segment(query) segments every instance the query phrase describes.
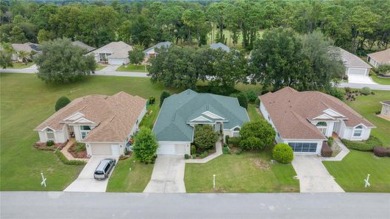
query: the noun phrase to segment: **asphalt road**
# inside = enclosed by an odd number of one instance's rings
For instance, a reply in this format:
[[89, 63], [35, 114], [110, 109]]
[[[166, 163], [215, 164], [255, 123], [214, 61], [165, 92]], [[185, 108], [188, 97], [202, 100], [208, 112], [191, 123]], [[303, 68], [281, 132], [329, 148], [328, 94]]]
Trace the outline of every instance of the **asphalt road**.
[[266, 194], [169, 194], [95, 193], [37, 192], [1, 192], [1, 219], [16, 218], [115, 218], [223, 218], [314, 218], [355, 218], [386, 218], [390, 218], [390, 194], [332, 193], [302, 194], [295, 193], [291, 194], [282, 193]]

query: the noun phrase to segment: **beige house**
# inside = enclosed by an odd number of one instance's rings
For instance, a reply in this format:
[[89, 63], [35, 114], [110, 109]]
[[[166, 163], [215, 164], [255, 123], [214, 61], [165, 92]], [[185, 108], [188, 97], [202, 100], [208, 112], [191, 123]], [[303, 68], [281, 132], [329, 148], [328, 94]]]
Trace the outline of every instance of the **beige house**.
[[129, 58], [128, 52], [133, 50], [132, 46], [129, 45], [121, 41], [117, 42], [112, 42], [89, 53], [87, 54], [93, 54], [95, 58], [95, 61], [101, 63], [107, 63], [111, 65], [119, 65], [128, 64], [129, 62]]
[[380, 115], [384, 117], [386, 117], [390, 119], [390, 101], [383, 101], [382, 103], [381, 101], [382, 107]]
[[21, 52], [24, 52], [26, 55], [26, 57], [24, 58], [31, 59], [31, 56], [35, 54], [33, 53], [37, 53], [40, 52], [39, 45], [37, 44], [31, 43], [27, 42], [29, 43], [18, 44], [18, 43], [11, 44], [11, 46], [14, 52], [13, 53], [11, 57], [12, 61], [22, 62], [23, 61], [23, 57], [20, 56]]
[[369, 63], [376, 68], [380, 66], [381, 65], [390, 65], [390, 48], [385, 50], [373, 53], [368, 54], [367, 57]]
[[34, 129], [39, 133], [40, 142], [46, 142], [51, 140], [57, 143], [62, 143], [66, 142], [71, 138], [75, 138], [76, 141], [86, 143], [86, 147], [88, 156], [97, 155], [110, 155], [117, 156], [125, 153], [125, 148], [130, 149], [131, 139], [138, 129], [139, 124], [146, 112], [146, 100], [140, 97], [130, 95], [124, 92], [120, 92], [111, 96], [101, 95], [90, 95], [78, 98], [74, 100], [66, 106], [55, 113]]

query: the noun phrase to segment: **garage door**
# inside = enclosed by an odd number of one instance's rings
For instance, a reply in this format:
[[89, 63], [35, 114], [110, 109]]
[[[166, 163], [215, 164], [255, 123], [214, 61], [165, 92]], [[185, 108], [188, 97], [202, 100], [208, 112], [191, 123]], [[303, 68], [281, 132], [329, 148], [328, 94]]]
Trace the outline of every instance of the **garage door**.
[[111, 149], [111, 145], [97, 145], [94, 144], [92, 145], [91, 146], [92, 155], [110, 155], [112, 154]]
[[317, 143], [303, 142], [295, 142], [291, 143], [288, 143], [292, 148], [294, 152], [306, 152], [311, 153], [316, 152], [318, 144]]
[[108, 61], [109, 64], [114, 65], [121, 65], [126, 64], [128, 63], [127, 59], [117, 59], [109, 58]]
[[176, 151], [175, 150], [175, 144], [164, 143], [160, 143], [157, 151], [157, 154], [163, 154], [170, 155], [174, 155]]
[[366, 69], [364, 68], [350, 68], [348, 71], [348, 75], [358, 75], [365, 76], [366, 74]]

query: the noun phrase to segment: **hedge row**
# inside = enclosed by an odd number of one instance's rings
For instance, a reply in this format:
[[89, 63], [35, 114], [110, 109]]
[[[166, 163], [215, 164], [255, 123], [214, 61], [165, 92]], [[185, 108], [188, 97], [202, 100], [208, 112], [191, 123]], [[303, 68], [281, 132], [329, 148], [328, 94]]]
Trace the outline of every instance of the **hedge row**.
[[57, 150], [56, 152], [55, 150], [55, 153], [57, 156], [64, 164], [69, 165], [85, 165], [86, 163], [85, 161], [75, 160], [69, 160], [65, 157], [61, 151]]
[[342, 143], [346, 145], [345, 146], [351, 149], [362, 151], [373, 151], [374, 147], [382, 146], [383, 145], [381, 141], [377, 138], [373, 136], [371, 136], [365, 141], [351, 141], [343, 139], [341, 139]]
[[381, 157], [390, 157], [390, 148], [380, 147], [375, 147], [373, 151], [376, 156]]

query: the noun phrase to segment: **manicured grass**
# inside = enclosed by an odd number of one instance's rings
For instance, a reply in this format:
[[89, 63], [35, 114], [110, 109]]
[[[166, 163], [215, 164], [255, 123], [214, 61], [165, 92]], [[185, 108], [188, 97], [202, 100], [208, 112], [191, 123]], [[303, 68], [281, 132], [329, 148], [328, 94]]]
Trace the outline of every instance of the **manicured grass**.
[[104, 65], [98, 63], [96, 68], [95, 71], [98, 71], [108, 66]]
[[150, 180], [154, 165], [150, 164], [143, 164], [135, 160], [133, 155], [131, 158], [125, 160], [119, 161], [112, 175], [109, 180], [107, 188], [107, 192], [142, 192], [145, 188]]
[[8, 67], [8, 68], [13, 69], [20, 69], [27, 68], [35, 64], [32, 62], [28, 62], [27, 64], [18, 62], [14, 62], [12, 63], [13, 65], [12, 67]]
[[[390, 173], [389, 169], [390, 165], [390, 158], [381, 158], [375, 157], [373, 153], [369, 152], [364, 152], [356, 151], [352, 150], [342, 161], [338, 162], [323, 162], [330, 174], [334, 176], [336, 181], [345, 191], [350, 192], [390, 192]], [[367, 178], [367, 174], [370, 174], [370, 180], [371, 186], [367, 188], [364, 188], [364, 183], [363, 179]]]
[[145, 65], [139, 65], [129, 64], [127, 65], [123, 65], [118, 68], [117, 69], [116, 71], [135, 72], [143, 72], [147, 73], [148, 72], [145, 67]]
[[388, 85], [390, 85], [390, 78], [387, 78], [379, 77], [375, 74], [372, 74], [371, 79], [372, 77], [373, 81], [379, 84]]
[[254, 122], [263, 120], [263, 118], [259, 111], [258, 112], [259, 108], [258, 110], [258, 105], [253, 104], [249, 104], [247, 109], [250, 120], [250, 121], [254, 121]]
[[247, 152], [239, 155], [234, 154], [230, 155], [223, 155], [205, 164], [186, 164], [185, 175], [185, 183], [187, 192], [191, 193], [206, 192], [214, 192], [213, 187], [213, 174], [216, 174], [216, 192], [299, 192], [299, 181], [293, 178], [296, 174], [291, 164], [286, 165], [277, 163], [273, 164], [270, 163], [271, 157], [270, 152], [252, 153]]
[[159, 104], [155, 103], [156, 104], [150, 105], [147, 108], [147, 114], [146, 114], [141, 122], [140, 126], [144, 126], [149, 128], [152, 129], [159, 113], [160, 107], [159, 109]]
[[372, 129], [371, 134], [378, 138], [382, 141], [385, 146], [390, 146], [390, 122], [377, 116], [375, 113], [381, 110], [382, 104], [381, 106], [380, 101], [390, 100], [390, 91], [374, 91], [375, 95], [362, 96], [358, 96], [355, 101], [349, 102], [351, 101], [346, 101], [346, 103], [376, 126], [376, 128]]
[[[162, 90], [163, 86], [159, 84], [152, 84], [148, 78], [112, 77], [103, 77], [95, 76], [81, 82], [65, 85], [47, 85], [32, 74], [8, 74], [2, 73], [0, 76], [1, 93], [0, 106], [1, 113], [0, 114], [1, 123], [0, 130], [1, 141], [0, 154], [1, 181], [0, 190], [62, 190], [74, 180], [82, 169], [82, 166], [68, 166], [61, 163], [54, 153], [50, 152], [40, 151], [32, 147], [32, 144], [39, 139], [37, 132], [33, 131], [35, 127], [54, 113], [54, 106], [57, 99], [62, 96], [67, 96], [72, 100], [78, 97], [90, 94], [102, 94], [111, 95], [121, 91], [147, 98], [151, 96], [159, 97]], [[45, 189], [40, 186], [40, 173], [41, 171], [46, 175], [48, 187]], [[159, 105], [159, 99], [156, 97], [156, 104]]]

